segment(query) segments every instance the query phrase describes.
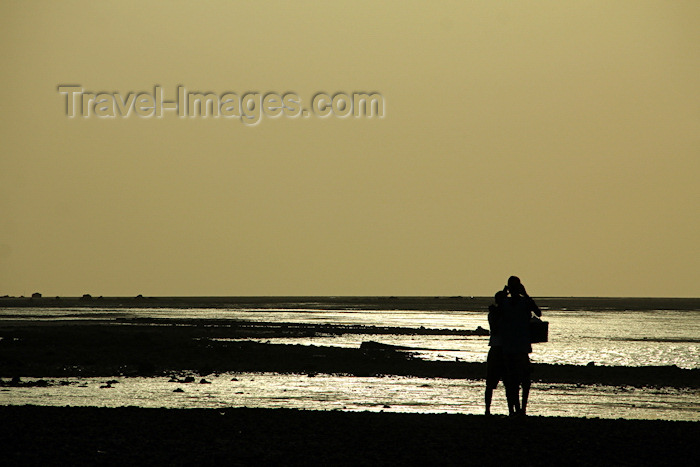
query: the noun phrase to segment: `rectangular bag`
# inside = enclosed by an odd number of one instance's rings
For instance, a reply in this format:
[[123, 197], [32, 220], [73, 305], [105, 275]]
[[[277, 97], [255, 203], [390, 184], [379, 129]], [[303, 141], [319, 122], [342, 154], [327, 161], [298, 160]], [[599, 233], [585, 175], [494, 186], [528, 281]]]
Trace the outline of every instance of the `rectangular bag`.
[[532, 317], [529, 322], [530, 340], [531, 343], [539, 343], [548, 342], [548, 328], [549, 322], [543, 321], [537, 317]]

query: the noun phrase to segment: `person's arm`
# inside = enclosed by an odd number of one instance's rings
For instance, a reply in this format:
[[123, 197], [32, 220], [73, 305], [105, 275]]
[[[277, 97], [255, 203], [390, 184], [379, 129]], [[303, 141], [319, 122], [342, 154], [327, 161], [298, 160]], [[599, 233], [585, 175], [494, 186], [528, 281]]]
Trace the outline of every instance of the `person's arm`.
[[530, 310], [535, 313], [536, 317], [540, 317], [542, 316], [542, 312], [541, 311], [535, 302], [527, 293], [523, 285], [522, 288], [522, 292], [524, 296], [525, 297], [529, 300], [530, 304]]

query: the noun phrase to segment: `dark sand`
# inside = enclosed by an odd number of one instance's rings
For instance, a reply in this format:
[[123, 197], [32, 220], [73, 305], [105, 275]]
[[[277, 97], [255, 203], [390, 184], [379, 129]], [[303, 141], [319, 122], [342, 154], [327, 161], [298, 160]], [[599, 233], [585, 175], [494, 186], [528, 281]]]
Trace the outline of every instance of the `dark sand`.
[[2, 459], [4, 465], [214, 465], [525, 465], [651, 465], [687, 465], [696, 462], [699, 454], [700, 424], [689, 422], [644, 421], [532, 417], [516, 419], [495, 416], [328, 412], [252, 409], [208, 409], [78, 408], [11, 406], [0, 408], [0, 438], [3, 442]]

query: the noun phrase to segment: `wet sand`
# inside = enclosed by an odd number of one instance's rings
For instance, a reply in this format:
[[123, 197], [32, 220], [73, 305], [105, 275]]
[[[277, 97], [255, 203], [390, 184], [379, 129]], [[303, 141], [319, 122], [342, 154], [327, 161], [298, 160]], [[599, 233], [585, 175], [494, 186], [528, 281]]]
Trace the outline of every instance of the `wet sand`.
[[10, 465], [80, 465], [84, 464], [129, 465], [145, 464], [172, 465], [423, 465], [683, 465], [699, 455], [700, 423], [681, 422], [534, 417], [515, 419], [498, 416], [323, 412], [276, 409], [161, 409], [121, 408], [117, 409], [11, 406], [0, 408], [0, 438], [3, 442], [2, 460]]

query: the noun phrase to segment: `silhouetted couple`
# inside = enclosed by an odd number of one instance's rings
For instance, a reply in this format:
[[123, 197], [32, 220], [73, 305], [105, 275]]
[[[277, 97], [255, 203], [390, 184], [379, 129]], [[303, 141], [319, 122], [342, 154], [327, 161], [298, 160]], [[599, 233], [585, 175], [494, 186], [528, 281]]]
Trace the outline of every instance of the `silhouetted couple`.
[[[489, 415], [493, 391], [501, 379], [504, 383], [508, 407], [510, 415], [525, 415], [526, 411], [530, 387], [530, 364], [529, 355], [532, 351], [529, 326], [531, 315], [541, 316], [541, 311], [528, 295], [518, 277], [511, 276], [506, 287], [495, 295], [495, 305], [490, 305], [488, 318], [490, 329], [489, 351], [487, 359], [487, 374], [485, 398], [485, 413]], [[522, 389], [522, 404], [520, 400], [520, 389]]]

